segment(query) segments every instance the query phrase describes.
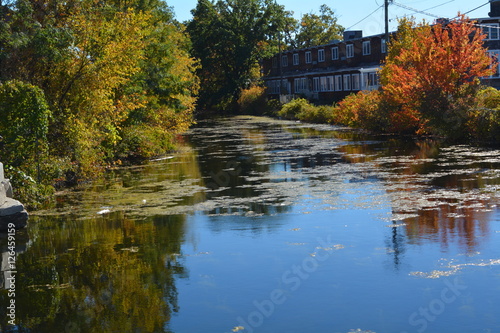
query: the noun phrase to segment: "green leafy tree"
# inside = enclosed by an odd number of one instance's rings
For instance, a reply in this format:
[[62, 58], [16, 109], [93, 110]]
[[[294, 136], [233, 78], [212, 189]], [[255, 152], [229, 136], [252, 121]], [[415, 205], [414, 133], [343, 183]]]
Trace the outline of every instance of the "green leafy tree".
[[220, 0], [215, 3], [208, 0], [199, 0], [197, 6], [193, 11], [193, 19], [188, 25], [188, 29], [192, 42], [193, 55], [200, 60], [201, 66], [198, 72], [201, 82], [201, 89], [199, 97], [199, 105], [206, 109], [234, 109], [242, 89], [248, 87], [253, 78], [253, 69], [261, 57], [268, 49], [270, 39], [275, 37], [280, 24], [278, 17], [283, 17], [283, 9], [271, 0]]
[[9, 81], [0, 84], [0, 134], [2, 138], [0, 142], [1, 161], [11, 166], [32, 169], [31, 163], [38, 160], [39, 156], [47, 151], [47, 137], [49, 120], [51, 113], [48, 107], [43, 91], [39, 88], [30, 84], [19, 81]]
[[334, 11], [324, 3], [320, 8], [320, 14], [310, 13], [303, 15], [295, 37], [295, 43], [294, 47], [299, 48], [305, 48], [314, 46], [327, 44], [333, 40], [341, 40], [344, 28], [337, 23], [337, 18]]

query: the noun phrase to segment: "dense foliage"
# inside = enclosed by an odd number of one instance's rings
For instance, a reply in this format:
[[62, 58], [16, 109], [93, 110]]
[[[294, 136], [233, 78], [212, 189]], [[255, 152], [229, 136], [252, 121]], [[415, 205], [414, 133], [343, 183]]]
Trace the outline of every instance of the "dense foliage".
[[[198, 63], [190, 56], [190, 41], [182, 26], [174, 20], [170, 10], [162, 1], [120, 1], [74, 0], [70, 1], [50, 0], [42, 2], [31, 0], [16, 0], [0, 7], [0, 134], [3, 138], [0, 148], [0, 161], [29, 176], [37, 176], [37, 182], [51, 183], [70, 174], [82, 178], [94, 175], [97, 169], [125, 158], [146, 158], [164, 153], [173, 147], [173, 138], [192, 124], [198, 86], [198, 81], [195, 73]], [[42, 164], [37, 173], [32, 169], [35, 164]]]
[[266, 53], [266, 41], [275, 34], [282, 7], [277, 5], [271, 0], [221, 0], [214, 3], [208, 0], [199, 0], [196, 9], [192, 11], [194, 17], [187, 26], [192, 42], [192, 54], [202, 62], [198, 72], [201, 82], [201, 89], [199, 97], [200, 108], [222, 110], [234, 110], [242, 89], [247, 88], [259, 73], [258, 61]]
[[295, 48], [306, 48], [314, 46], [329, 44], [332, 40], [342, 40], [343, 38], [342, 34], [345, 29], [337, 23], [337, 18], [334, 11], [326, 5], [324, 3], [320, 8], [320, 14], [310, 13], [304, 14], [295, 29], [295, 37], [291, 41], [291, 46]]
[[462, 15], [445, 25], [438, 23], [433, 25], [423, 24], [417, 26], [411, 21], [405, 20], [401, 21], [397, 37], [391, 41], [390, 51], [380, 75], [385, 98], [396, 108], [394, 117], [406, 117], [408, 128], [415, 128], [420, 131], [449, 135], [459, 132], [464, 132], [468, 111], [474, 106], [474, 99], [480, 86], [479, 77], [487, 77], [493, 74], [495, 69], [483, 44], [484, 36], [480, 28]]

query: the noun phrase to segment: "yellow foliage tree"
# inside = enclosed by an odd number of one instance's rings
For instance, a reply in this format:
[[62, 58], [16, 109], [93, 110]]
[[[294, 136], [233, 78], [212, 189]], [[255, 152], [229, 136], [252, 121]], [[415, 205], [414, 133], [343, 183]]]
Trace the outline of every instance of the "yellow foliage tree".
[[109, 13], [109, 9], [92, 2], [83, 2], [65, 22], [65, 27], [72, 31], [74, 39], [70, 56], [56, 66], [50, 76], [52, 95], [57, 104], [58, 112], [53, 125], [53, 133], [62, 135], [73, 151], [74, 159], [81, 162], [82, 172], [87, 172], [100, 163], [103, 156], [101, 145], [103, 141], [117, 142], [119, 140], [118, 131], [122, 122], [127, 118], [130, 111], [141, 106], [140, 99], [129, 96], [117, 98], [117, 91], [129, 81], [140, 69], [140, 61], [143, 57], [149, 15], [131, 10]]

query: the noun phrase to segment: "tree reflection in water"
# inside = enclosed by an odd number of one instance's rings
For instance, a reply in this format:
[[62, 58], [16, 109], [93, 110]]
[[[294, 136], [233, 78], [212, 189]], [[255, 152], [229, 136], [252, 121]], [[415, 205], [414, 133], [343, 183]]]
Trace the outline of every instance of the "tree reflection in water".
[[[184, 234], [185, 216], [175, 215], [148, 219], [143, 221], [131, 220], [119, 212], [109, 215], [84, 221], [65, 217], [35, 218], [31, 221], [30, 236], [32, 240], [29, 251], [18, 255], [18, 270], [16, 290], [16, 306], [18, 310], [16, 315], [19, 331], [43, 332], [163, 332], [172, 312], [178, 311], [176, 286], [174, 282], [176, 277], [187, 277], [187, 272], [178, 258]], [[6, 331], [6, 316], [2, 316], [2, 328]], [[2, 304], [7, 304], [6, 293], [2, 292]]]

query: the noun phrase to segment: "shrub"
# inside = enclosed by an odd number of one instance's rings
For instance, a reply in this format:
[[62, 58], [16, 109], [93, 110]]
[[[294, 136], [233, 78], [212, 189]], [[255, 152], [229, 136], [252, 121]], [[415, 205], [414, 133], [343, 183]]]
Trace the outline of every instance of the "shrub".
[[484, 88], [479, 90], [477, 94], [477, 101], [479, 106], [481, 107], [490, 109], [495, 110], [500, 110], [500, 91], [492, 87], [486, 87]]
[[299, 113], [304, 118], [306, 114], [313, 113], [315, 106], [311, 105], [306, 99], [300, 98], [292, 100], [288, 103], [284, 104], [280, 111], [278, 111], [278, 115], [287, 119], [299, 119]]
[[41, 208], [45, 207], [52, 202], [53, 196], [55, 192], [54, 187], [50, 185], [46, 185], [38, 183], [30, 176], [18, 169], [7, 165], [5, 169], [6, 176], [10, 181], [13, 188], [13, 197], [23, 203], [28, 210]]
[[174, 139], [174, 135], [160, 127], [156, 127], [147, 125], [134, 125], [126, 127], [122, 131], [122, 141], [118, 144], [117, 151], [117, 156], [121, 159], [130, 159], [134, 160], [151, 158], [162, 155], [175, 148], [173, 141]]
[[490, 86], [479, 91], [477, 95], [477, 106], [469, 112], [467, 125], [468, 131], [473, 139], [490, 141], [497, 142], [500, 140], [500, 91]]
[[269, 112], [270, 107], [267, 101], [266, 93], [265, 92], [265, 88], [257, 86], [254, 86], [248, 89], [242, 90], [240, 98], [238, 100], [238, 104], [239, 112], [244, 114], [259, 115], [270, 113]]
[[338, 105], [334, 114], [334, 122], [352, 127], [356, 127], [385, 132], [389, 129], [388, 111], [383, 102], [382, 93], [378, 91], [361, 91], [356, 94], [352, 94], [348, 96], [342, 101]]
[[297, 116], [298, 119], [302, 121], [314, 123], [332, 123], [333, 121], [335, 108], [332, 106], [323, 105], [319, 106], [312, 106], [308, 108], [303, 109]]

